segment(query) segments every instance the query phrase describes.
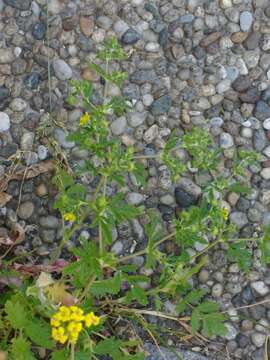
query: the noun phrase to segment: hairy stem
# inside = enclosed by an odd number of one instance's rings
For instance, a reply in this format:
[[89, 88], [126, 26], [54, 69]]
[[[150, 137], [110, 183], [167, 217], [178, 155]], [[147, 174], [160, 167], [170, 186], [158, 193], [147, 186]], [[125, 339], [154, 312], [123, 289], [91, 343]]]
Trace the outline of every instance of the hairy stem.
[[73, 343], [71, 343], [71, 347], [70, 360], [75, 360], [75, 344]]

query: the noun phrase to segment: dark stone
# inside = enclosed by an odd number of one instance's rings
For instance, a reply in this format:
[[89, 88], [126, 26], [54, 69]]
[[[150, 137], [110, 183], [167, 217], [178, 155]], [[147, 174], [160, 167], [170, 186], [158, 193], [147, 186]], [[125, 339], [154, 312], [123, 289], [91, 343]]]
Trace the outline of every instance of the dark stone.
[[46, 26], [42, 23], [38, 23], [34, 25], [32, 30], [32, 34], [35, 39], [40, 40], [44, 39], [46, 32]]
[[259, 46], [260, 36], [258, 33], [251, 32], [253, 33], [250, 33], [248, 37], [247, 37], [243, 43], [244, 47], [248, 50], [252, 50], [256, 49]]
[[82, 34], [80, 34], [78, 44], [81, 50], [86, 51], [94, 51], [95, 49], [95, 45], [94, 41], [88, 38]]
[[154, 18], [159, 19], [160, 17], [159, 12], [156, 6], [150, 3], [146, 3], [144, 6], [145, 10], [149, 12], [153, 15]]
[[244, 75], [239, 75], [236, 80], [232, 83], [232, 87], [235, 91], [240, 92], [244, 92], [249, 89], [251, 85], [251, 81], [249, 77], [250, 76]]
[[268, 102], [266, 101], [270, 100], [270, 88], [269, 88], [265, 90], [264, 90], [262, 94], [262, 100]]
[[212, 54], [210, 55], [215, 55], [219, 53], [220, 49], [220, 46], [218, 41], [215, 42], [209, 45], [206, 49], [207, 53]]
[[123, 34], [121, 38], [121, 42], [124, 44], [129, 45], [135, 44], [139, 39], [140, 41], [140, 34], [135, 30], [131, 28], [130, 28]]
[[159, 44], [163, 47], [167, 45], [168, 41], [168, 29], [165, 27], [159, 34]]
[[[180, 358], [184, 360], [205, 360], [210, 359], [199, 353], [186, 350], [180, 348], [176, 348], [172, 351], [162, 347], [161, 346], [158, 350], [156, 346], [149, 343], [144, 344], [144, 346], [148, 354], [145, 359], [146, 360], [176, 360]], [[162, 352], [162, 356], [160, 352], [160, 350]]]
[[194, 56], [198, 59], [202, 59], [205, 58], [206, 54], [205, 50], [200, 46], [196, 46], [193, 50], [193, 52]]
[[255, 104], [256, 103], [259, 101], [261, 93], [260, 92], [257, 88], [253, 87], [255, 88], [251, 88], [245, 93], [240, 93], [239, 98], [240, 98], [242, 102], [247, 103]]
[[258, 320], [259, 320], [266, 317], [266, 308], [262, 305], [257, 305], [259, 306], [251, 307], [249, 310], [250, 315], [253, 319]]
[[249, 337], [243, 334], [238, 334], [236, 338], [237, 343], [238, 343], [240, 348], [245, 348], [249, 343]]
[[189, 194], [182, 189], [183, 188], [176, 187], [175, 190], [175, 196], [176, 202], [180, 207], [181, 208], [187, 208], [197, 203], [197, 198]]
[[270, 18], [270, 6], [269, 6], [265, 8], [265, 15]]
[[160, 20], [154, 19], [150, 21], [150, 29], [154, 31], [155, 33], [159, 33], [166, 28], [166, 24]]
[[171, 106], [171, 96], [169, 95], [163, 95], [158, 99], [153, 102], [150, 108], [151, 113], [154, 115], [160, 115], [164, 114], [168, 112]]
[[251, 358], [251, 360], [262, 360], [264, 357], [264, 350], [265, 349], [261, 348], [256, 350], [252, 353]]
[[130, 81], [138, 84], [142, 84], [146, 82], [154, 82], [157, 78], [155, 71], [153, 69], [149, 69], [145, 70], [143, 69], [141, 70], [136, 70], [130, 77]]
[[171, 215], [175, 212], [174, 211], [170, 206], [162, 204], [158, 204], [158, 208], [162, 215], [167, 214], [167, 215]]
[[24, 82], [25, 86], [31, 89], [36, 89], [38, 87], [40, 80], [40, 74], [36, 72], [33, 72], [29, 74], [24, 78]]
[[192, 14], [187, 14], [180, 16], [180, 20], [179, 18], [180, 24], [187, 24], [191, 23], [194, 19], [194, 15]]
[[62, 24], [63, 28], [65, 31], [69, 31], [73, 30], [76, 24], [76, 19], [73, 17], [68, 17], [64, 19], [63, 18]]
[[248, 305], [254, 302], [255, 300], [255, 298], [252, 290], [250, 286], [248, 285], [246, 286], [245, 286], [241, 293], [242, 304], [244, 305]]
[[265, 120], [265, 119], [270, 117], [270, 108], [268, 104], [263, 101], [259, 101], [256, 106], [254, 113], [254, 116], [260, 120]]
[[13, 61], [11, 66], [12, 72], [15, 75], [20, 75], [24, 73], [26, 69], [27, 65], [26, 61], [20, 58], [18, 58], [14, 61]]
[[4, 2], [5, 4], [15, 8], [19, 10], [20, 10], [24, 11], [29, 9], [30, 8], [31, 0], [4, 0]]
[[16, 153], [16, 152], [18, 149], [18, 145], [15, 143], [10, 143], [4, 146], [4, 147], [0, 149], [0, 153], [1, 157], [6, 158], [10, 157], [11, 156]]
[[211, 44], [215, 42], [221, 38], [222, 34], [221, 32], [214, 32], [210, 34], [203, 39], [201, 40], [200, 45], [200, 46], [204, 47], [208, 47]]
[[0, 86], [0, 109], [1, 111], [5, 109], [9, 104], [11, 99], [10, 98], [10, 90], [4, 86]]

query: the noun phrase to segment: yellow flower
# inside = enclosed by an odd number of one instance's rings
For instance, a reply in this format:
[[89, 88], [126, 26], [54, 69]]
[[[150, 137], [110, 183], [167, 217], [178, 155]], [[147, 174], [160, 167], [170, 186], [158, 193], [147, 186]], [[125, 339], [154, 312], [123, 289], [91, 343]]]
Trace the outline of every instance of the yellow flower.
[[96, 316], [93, 312], [88, 313], [85, 317], [85, 326], [88, 327], [92, 326], [92, 325], [96, 326], [99, 325], [100, 321], [100, 317]]
[[83, 328], [83, 321], [85, 324], [85, 326], [98, 325], [101, 319], [92, 312], [84, 316], [84, 311], [77, 306], [71, 306], [69, 307], [65, 306], [61, 306], [57, 312], [52, 316], [50, 321], [52, 328], [52, 338], [58, 342], [64, 344], [68, 341], [74, 344], [77, 342], [79, 335]]
[[63, 216], [64, 220], [67, 221], [74, 222], [76, 220], [76, 216], [72, 213], [65, 213]]
[[88, 112], [86, 112], [80, 119], [80, 126], [83, 126], [87, 124], [90, 120], [90, 116]]

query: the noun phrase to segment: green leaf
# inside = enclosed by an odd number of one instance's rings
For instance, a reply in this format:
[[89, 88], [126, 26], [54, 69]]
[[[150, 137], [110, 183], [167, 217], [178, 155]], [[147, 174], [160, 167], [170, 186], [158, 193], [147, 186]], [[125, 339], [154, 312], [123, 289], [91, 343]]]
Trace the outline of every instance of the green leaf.
[[12, 344], [11, 353], [14, 360], [35, 360], [35, 358], [30, 348], [30, 344], [27, 340], [22, 337], [18, 337], [20, 338], [13, 339]]
[[229, 244], [229, 248], [227, 252], [227, 256], [230, 261], [236, 261], [240, 269], [244, 271], [248, 271], [251, 268], [252, 264], [252, 255], [250, 251], [246, 248], [246, 242], [244, 241], [240, 241], [238, 242], [233, 244]]
[[206, 290], [202, 289], [198, 290], [194, 290], [192, 291], [187, 295], [176, 305], [176, 310], [179, 312], [177, 313], [182, 313], [185, 309], [188, 304], [190, 304], [194, 305], [206, 294]]
[[122, 358], [121, 356], [121, 360], [143, 360], [145, 359], [145, 355], [142, 353], [138, 353], [134, 355], [124, 355]]
[[199, 330], [200, 326], [201, 317], [200, 316], [200, 312], [196, 309], [192, 312], [191, 319], [191, 325], [193, 333], [197, 332]]
[[133, 285], [132, 285], [131, 289], [126, 295], [126, 301], [128, 304], [132, 302], [132, 301], [136, 301], [140, 304], [145, 306], [148, 304], [148, 300], [147, 295], [144, 289], [140, 288], [139, 286]]
[[96, 296], [100, 297], [105, 295], [108, 294], [118, 294], [121, 288], [121, 277], [120, 273], [116, 273], [113, 278], [97, 281], [94, 282], [91, 288], [91, 292]]
[[267, 265], [270, 264], [270, 240], [269, 242], [270, 236], [270, 225], [264, 229], [264, 233], [260, 241], [259, 242], [259, 248], [261, 252], [261, 260], [263, 265]]
[[124, 341], [119, 340], [112, 337], [113, 338], [103, 340], [98, 343], [94, 350], [97, 355], [105, 355], [107, 354], [113, 357], [113, 359], [117, 360], [121, 359], [122, 353], [120, 350], [120, 348], [124, 343]]
[[250, 194], [251, 192], [251, 188], [240, 183], [237, 182], [233, 184], [229, 187], [229, 189], [232, 193], [233, 192], [241, 194]]
[[37, 319], [32, 322], [28, 323], [25, 329], [25, 331], [28, 337], [36, 344], [40, 346], [45, 348], [50, 349], [53, 347], [53, 342], [51, 339], [51, 332], [50, 325], [44, 321], [42, 320], [37, 320]]
[[5, 306], [5, 310], [8, 319], [14, 329], [20, 329], [24, 328], [27, 324], [28, 322], [27, 313], [24, 306], [17, 301], [13, 302], [9, 300], [9, 301], [6, 302]]
[[67, 360], [68, 358], [68, 351], [65, 349], [61, 350], [55, 351], [52, 353], [51, 360]]
[[213, 312], [218, 311], [219, 307], [217, 303], [213, 302], [212, 302], [208, 301], [210, 302], [205, 302], [201, 304], [197, 307], [198, 311], [200, 311], [202, 313], [209, 313]]

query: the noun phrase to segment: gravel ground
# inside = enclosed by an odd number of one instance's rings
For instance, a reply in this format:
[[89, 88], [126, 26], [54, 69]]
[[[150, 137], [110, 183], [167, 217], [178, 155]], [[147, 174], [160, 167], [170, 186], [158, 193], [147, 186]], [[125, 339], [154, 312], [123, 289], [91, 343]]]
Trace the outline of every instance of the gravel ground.
[[[26, 165], [31, 165], [50, 158], [50, 151], [45, 143], [40, 141], [38, 129], [48, 118], [48, 111], [54, 111], [56, 124], [62, 123], [67, 131], [72, 130], [82, 113], [80, 109], [72, 110], [64, 102], [68, 92], [68, 80], [83, 78], [95, 82], [95, 102], [102, 98], [97, 77], [87, 67], [87, 62], [94, 60], [96, 51], [107, 35], [117, 35], [127, 51], [132, 50], [132, 55], [122, 66], [131, 75], [123, 90], [123, 95], [134, 104], [134, 111], [110, 123], [112, 133], [121, 138], [123, 144], [134, 144], [146, 154], [153, 154], [163, 147], [166, 138], [174, 128], [179, 136], [193, 125], [210, 130], [222, 151], [224, 160], [221, 169], [225, 177], [230, 174], [231, 160], [237, 147], [244, 146], [263, 154], [262, 162], [248, 171], [247, 176], [252, 186], [252, 193], [244, 197], [231, 192], [227, 198], [231, 221], [236, 224], [241, 237], [254, 236], [262, 226], [270, 224], [270, 0], [157, 0], [153, 1], [135, 0], [49, 0], [49, 19], [46, 12], [46, 0], [0, 0], [0, 177], [10, 164], [9, 158], [19, 151]], [[258, 264], [258, 249], [251, 243], [255, 264], [248, 275], [241, 274], [235, 264], [227, 264], [222, 247], [213, 252], [211, 260], [194, 281], [194, 286], [206, 288], [214, 299], [221, 303], [222, 310], [229, 310], [227, 352], [231, 359], [263, 360], [263, 348], [270, 322], [270, 302], [241, 310], [234, 308], [269, 299], [270, 271]], [[15, 222], [28, 226], [26, 241], [15, 249], [18, 254], [35, 249], [43, 262], [61, 237], [60, 221], [53, 209], [55, 191], [50, 184], [50, 175], [46, 174], [24, 182], [22, 189], [18, 181], [10, 181], [7, 192], [14, 198], [0, 210], [0, 231], [5, 232]], [[165, 167], [149, 161], [148, 193], [139, 192], [131, 177], [126, 200], [135, 205], [157, 206], [166, 222], [170, 221], [177, 206], [186, 207], [193, 203], [201, 192], [201, 186], [211, 180], [210, 174], [191, 174], [189, 178], [183, 178], [174, 188]], [[142, 226], [137, 220], [117, 228], [113, 251], [120, 256], [134, 245], [145, 241]], [[51, 134], [69, 156], [71, 165], [85, 159], [89, 156], [66, 140], [64, 130], [59, 126]], [[51, 99], [48, 87], [48, 58], [51, 59]], [[110, 85], [108, 95], [119, 95], [119, 88]], [[187, 154], [183, 151], [178, 153], [180, 161], [187, 161]], [[166, 304], [167, 311], [173, 312], [173, 304]], [[136, 262], [142, 266], [145, 259], [137, 257]], [[84, 236], [90, 236], [89, 230], [84, 230]], [[148, 359], [159, 359], [157, 354]], [[186, 358], [193, 359], [190, 352]], [[174, 359], [173, 355], [168, 355], [168, 359]]]

